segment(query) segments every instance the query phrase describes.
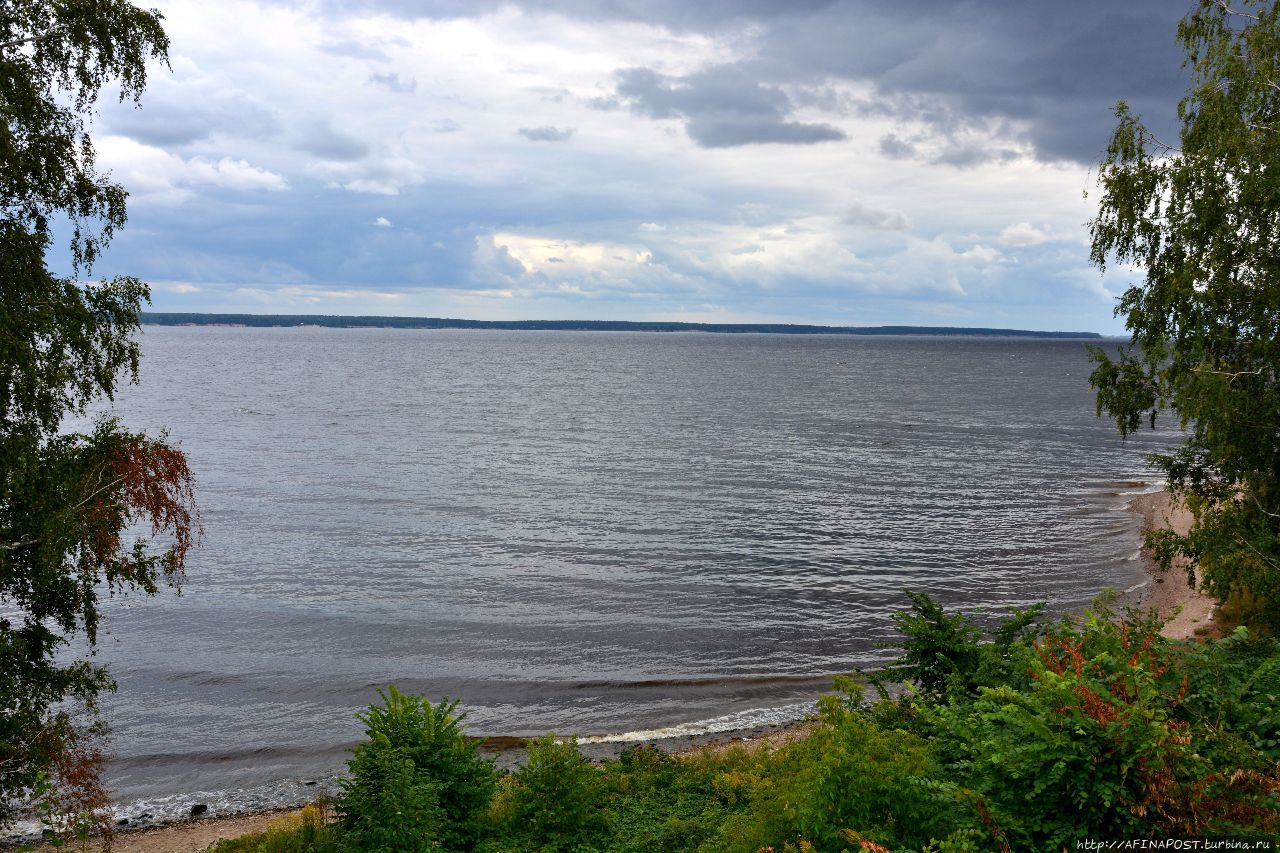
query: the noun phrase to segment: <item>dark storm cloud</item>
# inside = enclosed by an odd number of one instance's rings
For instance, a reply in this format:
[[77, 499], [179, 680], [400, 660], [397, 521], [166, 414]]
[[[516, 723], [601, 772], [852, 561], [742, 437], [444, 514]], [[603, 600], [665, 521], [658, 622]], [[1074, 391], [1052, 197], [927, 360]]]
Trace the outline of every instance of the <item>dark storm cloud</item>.
[[[1184, 87], [1174, 32], [1177, 20], [1190, 9], [1190, 0], [1081, 0], [1077, 2], [975, 3], [970, 0], [923, 0], [908, 4], [887, 4], [868, 0], [608, 0], [517, 0], [517, 5], [531, 12], [552, 12], [586, 20], [624, 20], [711, 34], [751, 27], [755, 46], [748, 63], [733, 66], [750, 96], [765, 98], [780, 85], [819, 88], [831, 79], [868, 82], [873, 88], [872, 100], [892, 114], [907, 110], [945, 136], [955, 132], [955, 123], [1008, 121], [1040, 158], [1094, 162], [1105, 147], [1113, 122], [1110, 108], [1122, 97], [1147, 119], [1159, 136], [1173, 135], [1174, 106]], [[835, 128], [812, 125], [796, 126], [775, 115], [758, 114], [754, 123], [738, 112], [731, 121], [714, 117], [710, 106], [680, 108], [692, 138], [703, 145], [732, 145], [760, 141], [810, 142], [838, 138]], [[409, 17], [448, 18], [486, 14], [504, 5], [497, 0], [439, 0], [425, 4], [405, 0], [364, 0], [355, 4], [329, 3], [333, 15], [372, 10]], [[680, 99], [672, 93], [650, 92], [630, 102], [643, 108]], [[670, 90], [700, 89], [706, 82], [697, 76], [666, 81]], [[966, 162], [978, 154], [956, 151], [943, 158]]]
[[972, 167], [992, 162], [1008, 162], [1020, 157], [1017, 151], [1001, 147], [959, 143], [944, 146], [941, 151], [931, 158], [928, 162], [960, 168]]
[[[618, 72], [615, 100], [629, 106], [633, 112], [655, 119], [683, 118], [689, 138], [703, 147], [728, 147], [760, 143], [806, 144], [845, 139], [844, 132], [828, 124], [795, 122], [787, 119], [795, 106], [781, 89], [759, 83], [734, 66], [720, 66], [709, 71], [680, 78], [667, 77], [647, 68], [626, 69]], [[607, 99], [596, 104], [601, 108], [612, 108], [613, 102]]]
[[791, 107], [786, 95], [776, 88], [765, 87], [746, 78], [729, 66], [721, 66], [713, 71], [681, 78], [667, 77], [647, 68], [632, 68], [618, 72], [617, 92], [637, 113], [654, 118], [672, 118], [711, 113], [723, 113], [780, 119]]
[[938, 1], [893, 5], [850, 0], [817, 14], [778, 18], [765, 28], [753, 70], [762, 79], [803, 82], [825, 75], [868, 82], [874, 87], [870, 105], [895, 114], [909, 113], [948, 137], [966, 124], [1012, 123], [1041, 158], [1094, 162], [1105, 147], [1113, 121], [1110, 107], [1121, 98], [1128, 100], [1159, 129], [1166, 130], [1174, 119], [1174, 106], [1184, 87], [1180, 53], [1173, 39], [1177, 21], [1190, 7], [1184, 0], [1134, 0], [1121, 4], [1091, 0], [1069, 3], [980, 4]]
[[901, 138], [894, 134], [887, 134], [879, 140], [879, 149], [882, 154], [892, 159], [908, 159], [916, 155], [916, 148], [913, 142]]
[[702, 116], [690, 119], [686, 127], [689, 136], [700, 146], [709, 148], [728, 147], [767, 143], [805, 145], [845, 139], [845, 133], [830, 124], [797, 122], [734, 116]]

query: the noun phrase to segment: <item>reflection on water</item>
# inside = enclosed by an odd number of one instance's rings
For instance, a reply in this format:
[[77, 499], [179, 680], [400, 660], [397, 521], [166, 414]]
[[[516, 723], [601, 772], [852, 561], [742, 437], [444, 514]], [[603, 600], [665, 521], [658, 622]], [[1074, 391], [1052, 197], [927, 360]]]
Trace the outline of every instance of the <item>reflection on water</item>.
[[1046, 599], [1056, 611], [1079, 608], [1103, 585], [1126, 587], [1140, 580], [1137, 519], [1124, 511], [1124, 495], [1150, 478], [1141, 457], [1151, 443], [1120, 444], [1108, 422], [1094, 418], [1083, 343], [1063, 341], [652, 334], [151, 327], [144, 334], [143, 384], [120, 395], [120, 412], [129, 427], [171, 430], [196, 469], [207, 535], [180, 597], [117, 600], [100, 656], [111, 664], [122, 689], [107, 705], [119, 757], [111, 774], [121, 799], [197, 790], [243, 789], [331, 771], [361, 731], [352, 716], [384, 684], [462, 699], [473, 732], [604, 734], [669, 727], [695, 720], [772, 718], [768, 708], [804, 708], [834, 673], [882, 660], [903, 588], [925, 590], [949, 604], [985, 613]]

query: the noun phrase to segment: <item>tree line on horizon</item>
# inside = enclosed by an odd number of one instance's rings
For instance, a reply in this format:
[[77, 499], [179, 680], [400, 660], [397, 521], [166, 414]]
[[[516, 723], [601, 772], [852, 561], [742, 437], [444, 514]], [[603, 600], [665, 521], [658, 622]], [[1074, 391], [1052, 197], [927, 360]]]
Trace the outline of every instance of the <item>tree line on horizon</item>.
[[942, 327], [901, 325], [879, 326], [833, 326], [779, 323], [711, 323], [664, 321], [569, 320], [478, 320], [420, 317], [327, 315], [280, 315], [228, 313], [170, 312], [140, 312], [140, 324], [170, 326], [193, 325], [228, 325], [254, 327], [281, 327], [314, 326], [338, 328], [470, 329], [573, 331], [701, 332], [718, 333], [756, 333], [816, 335], [893, 336], [958, 336], [1069, 339], [1100, 339], [1102, 335], [1092, 332], [1041, 331], [976, 327]]

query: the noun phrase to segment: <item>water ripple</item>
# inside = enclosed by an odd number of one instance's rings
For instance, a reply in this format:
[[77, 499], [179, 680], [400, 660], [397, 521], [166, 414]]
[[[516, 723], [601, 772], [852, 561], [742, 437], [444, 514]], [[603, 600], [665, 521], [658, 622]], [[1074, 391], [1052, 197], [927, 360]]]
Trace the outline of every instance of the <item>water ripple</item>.
[[988, 618], [1043, 599], [1057, 612], [1079, 608], [1102, 587], [1139, 584], [1138, 520], [1123, 510], [1129, 494], [1153, 487], [1142, 458], [1161, 436], [1123, 444], [1093, 412], [1084, 347], [1077, 342], [813, 337], [298, 329], [148, 328], [143, 338], [143, 382], [120, 395], [119, 413], [130, 428], [168, 431], [182, 443], [198, 476], [207, 537], [191, 563], [183, 596], [114, 602], [102, 651], [121, 684], [107, 704], [118, 758], [110, 773], [120, 798], [151, 801], [184, 790], [269, 790], [280, 779], [330, 776], [361, 728], [352, 715], [385, 683], [462, 699], [476, 733], [655, 731], [809, 705], [830, 674], [884, 661], [903, 588], [918, 589]]

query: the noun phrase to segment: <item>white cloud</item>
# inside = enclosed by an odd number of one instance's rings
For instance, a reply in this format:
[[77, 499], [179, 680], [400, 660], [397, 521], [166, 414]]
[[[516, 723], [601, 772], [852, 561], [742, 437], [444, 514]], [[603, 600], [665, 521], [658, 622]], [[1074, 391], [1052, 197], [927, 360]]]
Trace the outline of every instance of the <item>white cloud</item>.
[[1023, 246], [1036, 245], [1044, 242], [1049, 239], [1046, 233], [1026, 222], [1022, 222], [1006, 227], [1000, 232], [999, 241], [1002, 245], [1013, 246]]
[[187, 295], [201, 293], [203, 288], [193, 284], [182, 282], [177, 282], [173, 283], [162, 283], [154, 285], [159, 289], [172, 293]]
[[200, 183], [240, 190], [259, 190], [280, 191], [288, 188], [288, 183], [282, 176], [268, 170], [254, 166], [242, 159], [235, 159], [224, 157], [215, 162], [197, 156], [186, 163], [188, 183]]
[[398, 195], [403, 190], [422, 182], [425, 176], [423, 168], [412, 159], [402, 156], [390, 156], [381, 158], [372, 158], [355, 162], [322, 161], [312, 164], [309, 169], [311, 173], [325, 180], [330, 186], [343, 188], [356, 193], [380, 195]]
[[184, 158], [157, 147], [146, 145], [125, 137], [109, 135], [97, 141], [99, 162], [136, 197], [142, 197], [168, 203], [182, 202], [192, 197], [196, 188], [207, 187], [226, 189], [243, 192], [266, 191], [281, 191], [288, 188], [288, 183], [283, 176], [240, 159], [225, 157], [215, 160], [200, 156]]
[[999, 261], [1005, 256], [998, 250], [993, 248], [980, 245], [975, 245], [969, 249], [959, 253], [958, 257], [983, 263], [991, 263]]
[[623, 270], [647, 264], [652, 260], [652, 253], [642, 246], [601, 243], [588, 243], [550, 238], [525, 236], [509, 233], [493, 234], [494, 245], [505, 248], [528, 272], [542, 272], [559, 276], [571, 270], [586, 271]]
[[[544, 297], [548, 294], [587, 296], [593, 298], [684, 300], [696, 297], [701, 306], [712, 293], [719, 299], [741, 298], [746, 293], [779, 294], [799, 291], [845, 299], [869, 295], [897, 298], [943, 295], [966, 300], [1003, 290], [1011, 266], [1000, 250], [977, 243], [959, 249], [943, 238], [924, 239], [894, 232], [884, 235], [889, 242], [867, 242], [868, 258], [848, 235], [865, 231], [849, 227], [843, 218], [810, 217], [763, 226], [725, 226], [706, 223], [645, 234], [645, 243], [590, 241], [501, 231], [478, 239], [473, 259], [476, 289], [503, 289], [518, 298]], [[830, 317], [810, 317], [821, 322]]]
[[[608, 18], [578, 19], [502, 5], [489, 14], [431, 18], [377, 14], [369, 4], [314, 4], [165, 0], [166, 24], [176, 49], [173, 75], [154, 73], [142, 110], [103, 103], [105, 127], [117, 128], [109, 113], [129, 109], [131, 132], [154, 117], [160, 130], [186, 129], [182, 116], [211, 104], [253, 105], [253, 122], [204, 113], [201, 136], [134, 133], [154, 146], [104, 132], [96, 136], [101, 161], [139, 202], [111, 260], [156, 281], [192, 281], [224, 303], [323, 305], [355, 313], [401, 297], [395, 309], [437, 314], [458, 300], [507, 304], [510, 316], [590, 315], [573, 300], [594, 299], [594, 312], [613, 304], [618, 316], [671, 316], [677, 311], [818, 322], [857, 315], [868, 298], [914, 300], [906, 311], [974, 311], [988, 298], [1032, 306], [1069, 298], [1045, 283], [1064, 269], [1090, 274], [1083, 238], [1085, 169], [1020, 157], [955, 166], [930, 164], [947, 154], [922, 119], [854, 110], [876, 93], [868, 80], [831, 79], [820, 97], [789, 88], [797, 122], [838, 125], [849, 140], [804, 148], [767, 145], [711, 150], [694, 146], [677, 122], [591, 108], [590, 102], [613, 91], [617, 69], [644, 67], [675, 77], [760, 56], [760, 33], [750, 27], [699, 33]], [[322, 126], [358, 136], [364, 145], [304, 147], [298, 129]], [[1006, 128], [982, 126], [955, 140], [979, 152], [1007, 149]], [[533, 144], [516, 133], [519, 128], [575, 128], [571, 144]], [[918, 142], [915, 155], [897, 160], [880, 153], [879, 140], [893, 133]], [[1107, 328], [1110, 312], [1088, 305], [1099, 319], [1080, 327]], [[1013, 251], [1052, 240], [1054, 253]], [[268, 258], [284, 264], [278, 275], [261, 272]], [[1043, 313], [1042, 328], [1059, 320], [1057, 311]], [[362, 228], [325, 227], [332, 222], [362, 223]]]

